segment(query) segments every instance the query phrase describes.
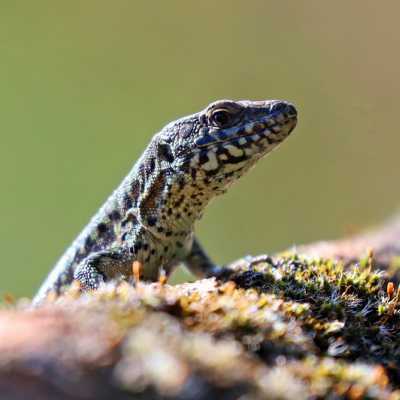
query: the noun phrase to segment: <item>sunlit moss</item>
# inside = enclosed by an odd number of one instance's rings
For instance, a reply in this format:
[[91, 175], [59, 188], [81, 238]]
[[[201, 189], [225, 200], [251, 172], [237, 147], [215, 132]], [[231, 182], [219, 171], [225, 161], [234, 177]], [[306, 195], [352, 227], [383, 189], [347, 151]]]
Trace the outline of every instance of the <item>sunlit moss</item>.
[[62, 297], [53, 299], [46, 307], [65, 310], [84, 321], [102, 319], [101, 324], [114, 327], [115, 345], [119, 347], [121, 357], [113, 366], [116, 381], [127, 391], [144, 391], [151, 387], [160, 393], [166, 393], [172, 397], [180, 395], [189, 381], [216, 391], [229, 388], [235, 393], [246, 393], [256, 399], [269, 398], [373, 398], [394, 399], [399, 397], [400, 346], [400, 320], [399, 291], [395, 284], [373, 269], [372, 254], [348, 267], [331, 260], [305, 258], [295, 254], [286, 254], [279, 257], [250, 263], [246, 260], [235, 264], [234, 272], [225, 282], [209, 279], [174, 286], [140, 282], [134, 287], [128, 283], [110, 284], [95, 292], [82, 295], [73, 287]]

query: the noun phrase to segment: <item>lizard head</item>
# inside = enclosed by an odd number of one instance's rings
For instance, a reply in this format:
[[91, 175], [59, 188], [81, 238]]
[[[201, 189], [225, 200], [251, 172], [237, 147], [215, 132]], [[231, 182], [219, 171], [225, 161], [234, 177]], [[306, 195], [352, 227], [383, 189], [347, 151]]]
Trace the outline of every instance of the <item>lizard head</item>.
[[285, 101], [274, 100], [262, 101], [241, 101], [221, 100], [211, 104], [203, 111], [177, 121], [167, 126], [160, 134], [160, 144], [161, 158], [167, 158], [175, 167], [175, 171], [183, 171], [186, 175], [186, 183], [190, 183], [187, 179], [202, 187], [207, 186], [217, 193], [224, 192], [227, 186], [236, 180], [254, 165], [257, 161], [275, 148], [286, 139], [295, 127], [297, 122], [297, 111], [293, 105]]

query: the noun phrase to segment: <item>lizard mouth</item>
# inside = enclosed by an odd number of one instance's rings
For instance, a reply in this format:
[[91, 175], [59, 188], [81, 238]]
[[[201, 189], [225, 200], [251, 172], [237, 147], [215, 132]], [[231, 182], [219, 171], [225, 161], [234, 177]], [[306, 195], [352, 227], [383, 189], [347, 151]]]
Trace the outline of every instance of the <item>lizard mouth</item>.
[[297, 123], [297, 114], [293, 106], [294, 112], [291, 113], [279, 111], [270, 114], [255, 121], [249, 122], [239, 127], [212, 133], [197, 140], [197, 151], [191, 162], [191, 167], [199, 166], [204, 171], [207, 176], [213, 176], [233, 173], [236, 171], [250, 168], [256, 160], [264, 156], [275, 148], [288, 137], [295, 127]]
[[225, 143], [234, 145], [240, 148], [246, 148], [246, 144], [255, 144], [265, 140], [266, 143], [271, 145], [279, 143], [285, 139], [293, 130], [297, 123], [297, 116], [293, 116], [281, 118], [283, 114], [279, 114], [277, 118], [270, 116], [262, 120], [248, 124], [242, 129], [237, 132], [235, 137], [229, 139], [223, 142]]

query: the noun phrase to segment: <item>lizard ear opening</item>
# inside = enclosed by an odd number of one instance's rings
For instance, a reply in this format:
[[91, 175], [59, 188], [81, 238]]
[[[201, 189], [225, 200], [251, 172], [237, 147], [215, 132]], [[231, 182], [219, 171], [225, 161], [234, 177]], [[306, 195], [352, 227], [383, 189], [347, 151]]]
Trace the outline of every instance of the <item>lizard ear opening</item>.
[[171, 149], [170, 145], [169, 145], [166, 143], [160, 143], [158, 147], [158, 155], [161, 160], [164, 160], [170, 163], [172, 163], [174, 160], [174, 156]]

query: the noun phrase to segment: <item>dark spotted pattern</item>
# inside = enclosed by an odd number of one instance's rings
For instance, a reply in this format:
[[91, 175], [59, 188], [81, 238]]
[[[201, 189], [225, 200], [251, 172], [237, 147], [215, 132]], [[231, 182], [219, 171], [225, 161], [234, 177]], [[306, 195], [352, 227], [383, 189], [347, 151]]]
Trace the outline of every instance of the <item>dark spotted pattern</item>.
[[133, 261], [138, 261], [142, 267], [143, 279], [157, 280], [161, 268], [168, 275], [179, 260], [185, 262], [192, 271], [199, 275], [210, 274], [216, 268], [193, 236], [194, 223], [201, 217], [206, 206], [212, 198], [225, 192], [231, 183], [235, 182], [261, 158], [284, 140], [295, 127], [297, 119], [296, 110], [291, 104], [283, 101], [232, 101], [224, 100], [210, 104], [205, 110], [171, 123], [153, 137], [149, 145], [132, 170], [62, 257], [40, 289], [35, 301], [40, 302], [50, 290], [58, 291], [74, 278], [79, 280], [83, 289], [94, 289], [105, 280], [120, 276], [127, 277], [131, 274]]
[[102, 222], [98, 224], [97, 229], [98, 236], [101, 237], [106, 233], [107, 233], [108, 229], [107, 224], [103, 222]]

